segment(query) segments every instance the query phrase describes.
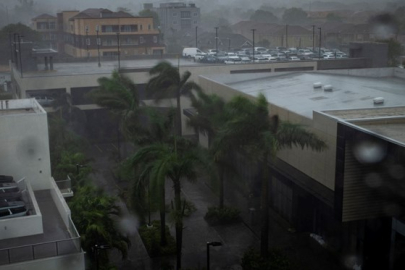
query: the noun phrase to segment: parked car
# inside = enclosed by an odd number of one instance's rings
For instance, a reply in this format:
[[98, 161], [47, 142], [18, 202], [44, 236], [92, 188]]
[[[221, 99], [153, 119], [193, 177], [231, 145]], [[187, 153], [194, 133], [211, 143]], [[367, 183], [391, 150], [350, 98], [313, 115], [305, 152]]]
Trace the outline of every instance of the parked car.
[[35, 96], [35, 98], [40, 105], [44, 107], [47, 107], [52, 106], [52, 105], [55, 100], [53, 97], [43, 96]]
[[208, 55], [215, 55], [219, 53], [219, 51], [215, 49], [209, 49], [207, 52]]
[[200, 61], [200, 62], [205, 63], [215, 63], [217, 62], [217, 58], [215, 56], [211, 55], [205, 55]]
[[197, 48], [184, 48], [182, 54], [183, 57], [189, 58], [193, 58], [196, 54], [200, 54], [205, 55], [206, 53]]
[[251, 61], [251, 59], [247, 56], [241, 56], [240, 59], [241, 59], [241, 63], [250, 63]]
[[195, 61], [199, 61], [205, 57], [206, 55], [207, 54], [203, 54], [197, 53], [194, 57]]
[[301, 61], [299, 60], [301, 59], [296, 56], [292, 56], [288, 57], [288, 60], [291, 61]]
[[241, 58], [238, 56], [230, 56], [225, 60], [225, 64], [236, 64], [241, 63]]

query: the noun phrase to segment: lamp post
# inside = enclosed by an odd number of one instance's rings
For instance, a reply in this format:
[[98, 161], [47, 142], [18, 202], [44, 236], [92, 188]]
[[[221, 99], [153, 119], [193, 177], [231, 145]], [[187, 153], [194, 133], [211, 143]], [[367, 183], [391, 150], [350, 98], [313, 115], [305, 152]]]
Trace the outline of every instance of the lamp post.
[[288, 47], [288, 25], [286, 25], [285, 33], [286, 37], [286, 47], [288, 50], [289, 45]]
[[319, 29], [319, 44], [318, 57], [320, 60], [321, 54], [321, 44], [322, 40], [321, 35], [321, 27], [317, 28]]
[[315, 52], [314, 47], [315, 49], [315, 25], [312, 25], [313, 31], [313, 52]]
[[254, 60], [255, 56], [255, 33], [256, 29], [251, 29], [252, 33], [253, 45], [252, 43], [253, 49], [253, 56], [252, 60], [254, 64], [255, 60], [255, 58]]
[[99, 269], [98, 255], [99, 251], [100, 250], [105, 250], [110, 249], [112, 248], [108, 245], [99, 245], [97, 244], [93, 247], [95, 251], [96, 267], [97, 270]]
[[197, 45], [198, 41], [198, 34], [197, 36], [198, 30], [198, 26], [196, 26], [195, 29], [195, 47], [198, 48], [198, 43]]
[[22, 65], [21, 50], [21, 38], [25, 37], [23, 36], [18, 34], [17, 36], [18, 38], [18, 47], [19, 59], [20, 73], [22, 79], [23, 77], [23, 69]]
[[222, 246], [222, 243], [220, 242], [207, 242], [206, 246], [207, 258], [207, 270], [210, 270], [210, 252], [209, 250], [210, 246]]
[[120, 69], [120, 34], [121, 33], [117, 32], [117, 46], [118, 62], [118, 73]]
[[101, 41], [99, 37], [99, 25], [96, 26], [97, 41], [98, 57], [98, 67], [101, 67], [100, 58], [100, 49]]
[[87, 58], [89, 58], [89, 44], [88, 33], [89, 29], [87, 25], [85, 28], [86, 36], [86, 44]]
[[215, 27], [216, 33], [215, 39], [216, 49], [216, 55], [218, 52], [218, 28], [220, 27]]
[[230, 51], [231, 45], [231, 40], [232, 39], [228, 38], [228, 53]]

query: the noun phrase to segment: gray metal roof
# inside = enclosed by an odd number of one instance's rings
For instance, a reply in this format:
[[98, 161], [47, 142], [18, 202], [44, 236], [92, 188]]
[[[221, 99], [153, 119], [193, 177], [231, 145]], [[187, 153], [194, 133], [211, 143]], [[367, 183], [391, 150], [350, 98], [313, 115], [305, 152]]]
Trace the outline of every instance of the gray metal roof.
[[[311, 119], [313, 111], [337, 110], [400, 106], [405, 104], [405, 79], [389, 77], [384, 78], [348, 76], [328, 74], [322, 74], [315, 72], [307, 72], [305, 73], [286, 73], [278, 75], [254, 75], [250, 76], [230, 75], [214, 79], [229, 86], [238, 91], [252, 96], [256, 96], [260, 93], [264, 94], [270, 103]], [[324, 85], [333, 85], [333, 91], [327, 92], [322, 89], [315, 89], [312, 85], [316, 82], [320, 82]], [[376, 97], [382, 97], [386, 100], [383, 105], [374, 105], [373, 100]]]

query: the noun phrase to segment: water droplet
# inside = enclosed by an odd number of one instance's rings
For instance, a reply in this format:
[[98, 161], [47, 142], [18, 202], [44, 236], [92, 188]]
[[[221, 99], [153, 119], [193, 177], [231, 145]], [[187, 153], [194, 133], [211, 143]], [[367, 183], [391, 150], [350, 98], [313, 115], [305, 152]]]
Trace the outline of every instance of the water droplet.
[[367, 164], [372, 164], [377, 163], [381, 161], [385, 158], [387, 151], [387, 146], [385, 142], [374, 140], [363, 140], [356, 143], [353, 148], [353, 153], [355, 157], [360, 163]]

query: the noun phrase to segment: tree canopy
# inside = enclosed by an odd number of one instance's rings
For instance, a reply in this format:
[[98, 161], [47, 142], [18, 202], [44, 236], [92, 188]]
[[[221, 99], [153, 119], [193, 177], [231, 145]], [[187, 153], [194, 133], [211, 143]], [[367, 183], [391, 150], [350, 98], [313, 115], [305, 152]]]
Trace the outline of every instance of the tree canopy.
[[253, 21], [269, 23], [275, 23], [279, 20], [278, 19], [272, 12], [259, 9], [261, 10], [257, 10], [250, 16], [250, 20]]
[[286, 9], [282, 17], [283, 22], [287, 24], [297, 25], [300, 24], [307, 23], [308, 21], [308, 16], [306, 12], [303, 9], [299, 8], [289, 8], [291, 9]]

